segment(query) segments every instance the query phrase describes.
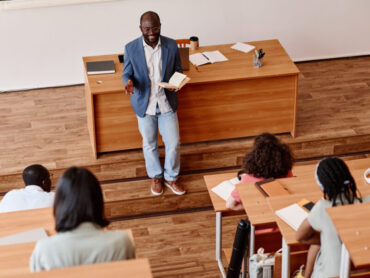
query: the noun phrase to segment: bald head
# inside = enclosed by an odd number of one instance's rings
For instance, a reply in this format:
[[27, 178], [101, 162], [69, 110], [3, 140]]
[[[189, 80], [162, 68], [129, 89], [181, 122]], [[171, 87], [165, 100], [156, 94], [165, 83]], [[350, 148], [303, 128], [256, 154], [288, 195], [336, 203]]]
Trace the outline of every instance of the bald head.
[[158, 21], [159, 25], [160, 23], [160, 19], [158, 14], [152, 11], [148, 11], [144, 13], [143, 13], [140, 18], [140, 25], [141, 25], [144, 19], [155, 20], [153, 21]]

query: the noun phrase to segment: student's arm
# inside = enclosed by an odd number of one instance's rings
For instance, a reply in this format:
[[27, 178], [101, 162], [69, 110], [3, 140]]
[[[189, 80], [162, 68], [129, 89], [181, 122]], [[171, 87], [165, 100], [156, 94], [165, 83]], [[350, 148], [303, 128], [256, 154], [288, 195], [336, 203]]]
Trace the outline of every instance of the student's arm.
[[228, 200], [226, 202], [226, 208], [237, 211], [241, 211], [244, 210], [243, 204], [239, 202], [238, 202], [231, 196], [229, 196]]
[[320, 245], [312, 244], [314, 245], [310, 245], [307, 256], [306, 263], [304, 271], [304, 277], [306, 278], [310, 278], [313, 271], [317, 255], [321, 247]]
[[297, 241], [298, 241], [305, 244], [315, 244], [320, 245], [320, 233], [314, 230], [310, 224], [307, 219], [305, 219], [300, 226], [296, 234], [296, 237]]

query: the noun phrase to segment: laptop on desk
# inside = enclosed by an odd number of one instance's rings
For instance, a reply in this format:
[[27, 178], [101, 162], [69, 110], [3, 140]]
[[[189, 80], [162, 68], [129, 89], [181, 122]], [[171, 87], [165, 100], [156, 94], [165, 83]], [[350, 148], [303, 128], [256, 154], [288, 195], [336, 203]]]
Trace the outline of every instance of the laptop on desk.
[[189, 48], [187, 47], [183, 47], [185, 48], [179, 48], [179, 52], [182, 66], [182, 70], [184, 71], [188, 71], [189, 69]]

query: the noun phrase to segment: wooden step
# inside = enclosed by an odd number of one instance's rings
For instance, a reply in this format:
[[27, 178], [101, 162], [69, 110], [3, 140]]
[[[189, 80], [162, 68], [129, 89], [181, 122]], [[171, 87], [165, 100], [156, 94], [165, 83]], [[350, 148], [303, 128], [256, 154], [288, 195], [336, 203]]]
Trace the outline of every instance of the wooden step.
[[[254, 138], [245, 138], [241, 139], [236, 139], [185, 145], [181, 149], [181, 174], [197, 171], [204, 171], [216, 169], [231, 168], [237, 169], [241, 165], [244, 155], [251, 149]], [[366, 135], [338, 138], [316, 139], [314, 138], [310, 141], [302, 141], [298, 138], [294, 139], [289, 135], [280, 135], [279, 138], [290, 146], [297, 160], [309, 160], [330, 155], [351, 155], [354, 157], [369, 157], [370, 149], [370, 135]], [[97, 176], [100, 181], [133, 178], [143, 178], [147, 177], [142, 150], [136, 150], [134, 151], [104, 154], [92, 164], [81, 165], [77, 162], [71, 166], [76, 165], [88, 168]], [[14, 188], [20, 188], [24, 186], [20, 172], [0, 176], [0, 193], [6, 192]], [[65, 167], [58, 167], [50, 170], [53, 174], [52, 182], [55, 185], [61, 174], [65, 171]], [[163, 164], [163, 148], [161, 148], [159, 153]], [[364, 154], [355, 155], [362, 152]]]

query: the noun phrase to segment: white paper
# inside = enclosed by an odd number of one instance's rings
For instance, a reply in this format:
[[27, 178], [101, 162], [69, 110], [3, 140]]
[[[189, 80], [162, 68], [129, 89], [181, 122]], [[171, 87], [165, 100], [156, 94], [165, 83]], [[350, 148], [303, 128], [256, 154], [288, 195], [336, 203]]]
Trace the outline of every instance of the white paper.
[[275, 214], [278, 216], [296, 231], [297, 231], [302, 222], [307, 218], [308, 214], [306, 211], [297, 204], [294, 204], [279, 210], [275, 211]]
[[187, 76], [184, 74], [177, 72], [175, 72], [170, 79], [168, 83], [171, 85], [173, 85], [177, 87], [179, 87], [181, 83]]
[[48, 237], [48, 236], [44, 228], [37, 228], [39, 229], [35, 229], [24, 232], [11, 235], [3, 237], [0, 238], [0, 246], [7, 245], [22, 243], [32, 242], [35, 241]]
[[194, 65], [198, 66], [210, 63], [210, 60], [205, 57], [205, 56], [201, 54], [203, 53], [196, 53], [189, 56], [189, 58], [190, 62]]
[[203, 52], [203, 54], [207, 56], [211, 63], [227, 61], [228, 60], [220, 51], [216, 50], [217, 51], [211, 51]]
[[242, 52], [247, 53], [256, 48], [255, 47], [255, 46], [250, 45], [243, 43], [239, 42], [238, 41], [235, 45], [231, 46], [231, 48]]
[[235, 189], [235, 185], [239, 183], [240, 182], [238, 178], [239, 177], [232, 178], [234, 179], [224, 181], [218, 185], [212, 188], [212, 191], [220, 197], [226, 201], [229, 197], [230, 196], [232, 191]]

